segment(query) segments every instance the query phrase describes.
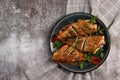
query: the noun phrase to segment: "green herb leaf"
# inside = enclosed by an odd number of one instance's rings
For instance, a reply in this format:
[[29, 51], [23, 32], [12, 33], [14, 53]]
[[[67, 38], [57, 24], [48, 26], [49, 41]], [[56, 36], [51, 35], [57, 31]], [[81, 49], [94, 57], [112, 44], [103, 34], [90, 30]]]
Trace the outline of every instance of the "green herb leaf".
[[91, 56], [89, 54], [85, 54], [85, 58], [86, 58], [88, 62], [91, 62]]
[[100, 53], [100, 57], [103, 58], [104, 57], [103, 53]]
[[98, 16], [94, 16], [88, 21], [91, 23], [96, 23], [97, 17]]
[[64, 45], [64, 43], [60, 41], [57, 41], [53, 43], [53, 48], [58, 48]]
[[83, 69], [84, 65], [85, 65], [83, 61], [80, 61], [79, 64], [80, 69]]
[[98, 51], [103, 52], [105, 50], [102, 48]]
[[103, 48], [101, 49], [98, 51], [97, 50], [97, 55], [101, 57], [102, 59], [104, 56], [104, 49]]
[[100, 26], [98, 26], [98, 34], [102, 34], [103, 35], [105, 31], [105, 28], [104, 28]]

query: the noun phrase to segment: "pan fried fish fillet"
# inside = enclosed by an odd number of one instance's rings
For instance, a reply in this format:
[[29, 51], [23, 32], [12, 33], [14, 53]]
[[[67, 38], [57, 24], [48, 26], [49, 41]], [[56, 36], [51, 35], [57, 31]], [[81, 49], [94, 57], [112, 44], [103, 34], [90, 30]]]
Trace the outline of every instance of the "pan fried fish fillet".
[[97, 25], [96, 24], [92, 24], [88, 22], [85, 20], [79, 20], [76, 22], [72, 23], [69, 25], [65, 26], [65, 28], [61, 28], [63, 29], [57, 34], [57, 36], [59, 40], [63, 40], [72, 36], [83, 36], [97, 32], [98, 32]]
[[94, 53], [95, 54], [105, 43], [104, 36], [100, 35], [96, 35], [92, 36], [88, 36], [84, 37], [77, 36], [79, 37], [66, 38], [68, 39], [63, 40], [64, 43], [75, 48], [79, 50], [79, 51], [86, 52]]
[[80, 61], [86, 61], [86, 58], [85, 58], [83, 53], [80, 52], [76, 49], [67, 45], [65, 45], [63, 46], [55, 52], [54, 53], [52, 59], [52, 60], [56, 62], [61, 62], [72, 63]]
[[96, 36], [89, 36], [86, 40], [84, 47], [84, 52], [91, 52], [95, 54], [99, 49], [100, 48], [105, 44], [104, 36], [98, 35], [94, 35]]

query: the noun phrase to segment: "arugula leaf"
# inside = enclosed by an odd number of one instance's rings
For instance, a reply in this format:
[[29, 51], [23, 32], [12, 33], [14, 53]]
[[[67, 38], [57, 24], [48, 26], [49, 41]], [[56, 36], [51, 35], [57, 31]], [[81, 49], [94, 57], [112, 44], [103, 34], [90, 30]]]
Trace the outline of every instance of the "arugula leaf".
[[80, 61], [79, 64], [80, 69], [83, 69], [84, 65], [85, 65], [83, 61]]
[[98, 26], [98, 34], [104, 34], [105, 30], [106, 29], [100, 26]]
[[102, 59], [104, 56], [104, 49], [103, 48], [101, 49], [98, 51], [97, 50], [97, 55], [101, 57]]
[[100, 53], [100, 57], [103, 58], [104, 57], [104, 53]]
[[91, 56], [89, 54], [85, 54], [85, 58], [86, 58], [88, 62], [91, 62]]
[[58, 48], [64, 45], [64, 43], [60, 41], [55, 41], [53, 44], [53, 48]]
[[98, 16], [94, 16], [88, 21], [91, 23], [96, 23], [97, 17]]

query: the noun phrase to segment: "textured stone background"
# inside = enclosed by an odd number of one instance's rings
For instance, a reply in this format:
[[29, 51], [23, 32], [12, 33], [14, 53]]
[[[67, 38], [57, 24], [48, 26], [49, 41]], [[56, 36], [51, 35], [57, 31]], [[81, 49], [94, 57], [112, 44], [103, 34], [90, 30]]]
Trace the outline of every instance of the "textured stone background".
[[[45, 56], [38, 56], [44, 52], [48, 52], [48, 46], [47, 39], [48, 41], [48, 36], [52, 28], [52, 26], [58, 18], [59, 18], [65, 14], [66, 2], [66, 0], [0, 0], [0, 80], [28, 80], [24, 72], [26, 69], [34, 65], [34, 64], [43, 62], [45, 61], [40, 61], [39, 58], [43, 58]], [[45, 55], [48, 56], [49, 58], [49, 55]]]

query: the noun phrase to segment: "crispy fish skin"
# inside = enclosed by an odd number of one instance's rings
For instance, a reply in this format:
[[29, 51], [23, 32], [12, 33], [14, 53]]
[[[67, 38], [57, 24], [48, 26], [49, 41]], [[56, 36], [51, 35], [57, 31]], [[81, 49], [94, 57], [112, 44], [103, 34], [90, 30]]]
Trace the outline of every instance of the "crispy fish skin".
[[85, 43], [87, 36], [85, 37], [80, 37], [78, 40], [77, 45], [77, 49], [81, 51], [83, 51], [83, 47]]
[[66, 60], [68, 63], [72, 63], [75, 56], [80, 54], [79, 53], [77, 50], [75, 50], [71, 53], [72, 54], [68, 56]]
[[79, 38], [79, 36], [77, 37], [71, 37], [64, 40], [63, 39], [63, 43], [67, 44], [68, 45], [73, 47], [77, 47], [77, 43]]
[[[82, 61], [86, 61], [86, 59], [83, 53], [78, 51], [78, 50], [75, 49], [72, 54], [68, 56], [66, 60], [68, 64], [69, 63], [70, 63]], [[77, 57], [76, 58], [76, 56], [77, 56]]]
[[78, 33], [74, 30], [75, 29], [71, 26], [67, 28], [67, 31], [73, 36], [78, 36]]
[[64, 40], [63, 39], [63, 43], [67, 44], [68, 45], [73, 47], [75, 45], [76, 37], [72, 37], [68, 38]]
[[98, 32], [97, 25], [95, 23], [95, 25], [90, 23], [85, 20], [78, 20], [78, 26], [87, 34], [91, 34], [97, 32]]
[[[105, 43], [105, 37], [103, 36], [97, 36], [99, 37], [95, 36], [94, 39], [94, 41], [95, 39], [94, 44], [96, 44], [94, 47], [95, 50], [93, 51], [94, 55], [102, 46], [103, 48], [103, 46]], [[98, 39], [97, 40], [97, 38], [98, 38]]]
[[[83, 46], [87, 37], [87, 36], [82, 37], [78, 36], [78, 37], [68, 38], [65, 40], [63, 42], [68, 45], [74, 47], [79, 50], [82, 51], [83, 50]], [[76, 39], [78, 38], [78, 40]]]
[[57, 34], [58, 39], [63, 40], [72, 36], [78, 36], [78, 34], [70, 24], [68, 27], [67, 25], [67, 29], [66, 27], [63, 31], [59, 32], [58, 36]]
[[59, 33], [57, 36], [58, 39], [63, 40], [69, 37], [71, 37], [71, 35], [66, 31], [62, 31], [64, 32]]
[[100, 35], [94, 35], [96, 36], [91, 36], [87, 37], [86, 42], [84, 48], [84, 52], [90, 52], [91, 54], [91, 52], [95, 54], [98, 49], [98, 48], [102, 47], [100, 46], [105, 44], [104, 36]]
[[78, 25], [86, 34], [90, 34], [90, 30], [86, 27], [85, 26], [86, 21], [84, 20], [78, 20]]
[[[53, 61], [58, 62], [63, 62], [70, 63], [70, 64], [74, 62], [78, 62], [82, 60], [86, 61], [84, 60], [86, 60], [83, 53], [80, 52], [76, 49], [72, 47], [68, 47], [68, 45], [65, 45], [59, 49], [55, 52], [54, 53], [52, 59]], [[77, 57], [76, 58], [76, 56], [77, 56]]]
[[92, 24], [87, 22], [86, 24], [85, 22], [85, 26], [90, 30], [90, 33], [93, 33], [98, 32], [97, 25], [98, 24]]
[[59, 61], [60, 54], [61, 56], [64, 52], [69, 46], [67, 45], [65, 45], [63, 46], [56, 51], [54, 53], [52, 59], [54, 61]]
[[75, 23], [73, 23], [71, 24], [74, 29], [75, 29], [78, 34], [83, 36], [87, 34], [79, 27], [77, 22]]
[[87, 61], [84, 54], [81, 52], [79, 52], [79, 54], [77, 58], [76, 57], [76, 61]]
[[70, 52], [71, 53], [73, 50], [72, 46], [71, 48], [70, 46], [60, 57], [60, 61], [62, 62], [66, 62], [66, 58]]

